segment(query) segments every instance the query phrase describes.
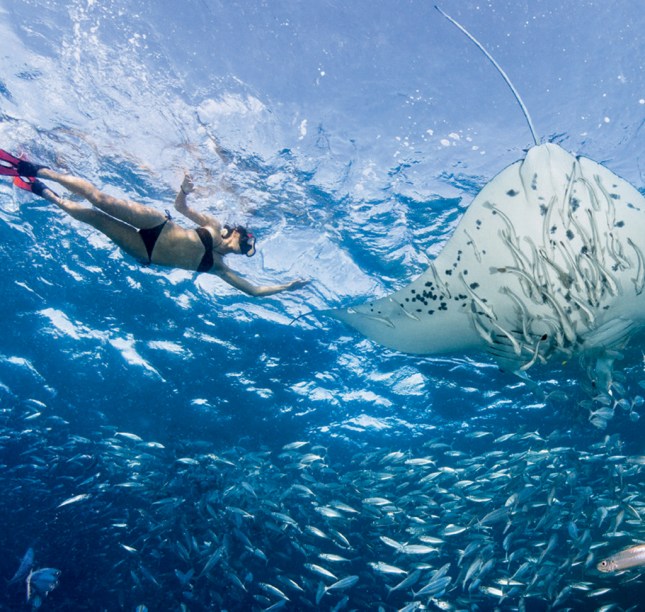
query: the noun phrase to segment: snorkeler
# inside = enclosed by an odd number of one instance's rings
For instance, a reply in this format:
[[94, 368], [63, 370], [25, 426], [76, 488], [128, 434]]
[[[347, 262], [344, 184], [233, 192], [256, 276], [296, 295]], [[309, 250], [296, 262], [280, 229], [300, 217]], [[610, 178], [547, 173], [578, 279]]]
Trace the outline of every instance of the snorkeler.
[[[196, 229], [185, 229], [172, 221], [169, 213], [164, 214], [150, 207], [132, 201], [115, 198], [100, 191], [88, 181], [77, 177], [61, 174], [47, 167], [20, 159], [0, 149], [0, 175], [14, 176], [14, 185], [52, 202], [75, 219], [92, 226], [104, 234], [125, 252], [147, 265], [152, 264], [214, 274], [232, 286], [251, 296], [266, 296], [303, 287], [309, 281], [295, 280], [281, 285], [255, 286], [229, 268], [222, 259], [229, 254], [243, 254], [251, 258], [256, 252], [255, 237], [242, 226], [224, 226], [214, 217], [190, 208], [187, 203], [187, 195], [194, 190], [193, 179], [186, 173], [173, 205], [177, 211], [198, 225]], [[90, 202], [94, 207], [88, 207], [62, 198], [36, 177], [54, 181]]]

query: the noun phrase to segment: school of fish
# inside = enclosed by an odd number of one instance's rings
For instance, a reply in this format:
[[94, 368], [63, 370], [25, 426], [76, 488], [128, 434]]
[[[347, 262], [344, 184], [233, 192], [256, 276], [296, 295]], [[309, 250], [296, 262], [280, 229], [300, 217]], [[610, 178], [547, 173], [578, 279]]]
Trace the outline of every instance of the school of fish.
[[645, 592], [642, 546], [618, 558], [623, 565], [601, 568], [602, 561], [641, 544], [645, 532], [644, 457], [625, 454], [618, 435], [607, 435], [592, 443], [577, 431], [504, 433], [465, 428], [456, 436], [430, 438], [413, 448], [356, 447], [341, 455], [312, 441], [296, 441], [274, 449], [219, 448], [210, 440], [182, 440], [171, 446], [105, 425], [99, 431], [79, 433], [44, 405], [32, 400], [0, 412], [0, 471], [5, 519], [3, 571], [8, 582], [0, 605], [8, 609], [25, 601], [24, 588], [17, 588], [35, 562], [47, 570], [38, 601], [43, 609], [72, 609], [77, 601], [91, 609], [155, 610], [485, 610], [578, 609], [608, 611], [637, 610]]

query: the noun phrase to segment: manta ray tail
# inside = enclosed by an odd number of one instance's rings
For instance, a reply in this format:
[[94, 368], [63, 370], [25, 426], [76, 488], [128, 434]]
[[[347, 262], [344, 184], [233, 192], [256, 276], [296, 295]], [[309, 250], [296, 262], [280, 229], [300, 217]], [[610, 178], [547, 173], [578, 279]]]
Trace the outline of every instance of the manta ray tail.
[[329, 313], [333, 311], [329, 310], [324, 310], [322, 311], [308, 311], [300, 314], [295, 317], [290, 321], [289, 325], [291, 325], [300, 319], [303, 318], [310, 316], [317, 316], [321, 314], [324, 315], [329, 315]]
[[539, 145], [539, 140], [536, 134], [530, 115], [519, 94], [513, 85], [509, 77], [497, 62], [481, 43], [460, 24], [454, 19], [445, 13], [442, 9], [435, 5], [435, 8], [447, 19], [452, 23], [461, 31], [480, 49], [493, 65], [502, 77], [511, 90], [523, 113], [526, 119], [533, 138], [536, 145]]

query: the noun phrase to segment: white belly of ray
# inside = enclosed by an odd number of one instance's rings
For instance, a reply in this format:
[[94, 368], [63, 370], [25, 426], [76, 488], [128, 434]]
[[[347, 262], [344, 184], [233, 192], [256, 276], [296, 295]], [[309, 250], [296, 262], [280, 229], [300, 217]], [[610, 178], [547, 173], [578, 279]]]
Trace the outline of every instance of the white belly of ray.
[[439, 256], [419, 278], [392, 295], [355, 307], [325, 312], [353, 327], [376, 342], [400, 351], [429, 354], [489, 350], [506, 370], [521, 371], [555, 354], [569, 356], [576, 353], [604, 353], [622, 347], [645, 314], [645, 199], [633, 186], [593, 160], [573, 156], [552, 143], [532, 147], [524, 160], [512, 164], [495, 177], [477, 195]]

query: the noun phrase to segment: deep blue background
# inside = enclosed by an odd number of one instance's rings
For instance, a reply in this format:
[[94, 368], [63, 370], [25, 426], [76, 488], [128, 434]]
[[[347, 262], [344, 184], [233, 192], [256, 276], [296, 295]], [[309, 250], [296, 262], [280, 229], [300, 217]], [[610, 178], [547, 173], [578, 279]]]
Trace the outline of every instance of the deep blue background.
[[[168, 445], [196, 439], [221, 450], [242, 440], [250, 449], [308, 438], [343, 453], [362, 447], [405, 449], [423, 443], [435, 432], [453, 436], [456, 449], [464, 443], [459, 434], [485, 426], [499, 435], [517, 430], [580, 430], [581, 449], [603, 438], [575, 408], [583, 394], [577, 364], [536, 369], [534, 376], [549, 399], [504, 374], [484, 355], [425, 358], [388, 352], [333, 322], [292, 318], [306, 311], [347, 304], [396, 290], [421, 272], [449, 236], [476, 191], [533, 143], [525, 122], [506, 85], [481, 54], [426, 1], [248, 1], [185, 0], [181, 2], [0, 0], [0, 146], [86, 177], [104, 189], [163, 209], [171, 204], [185, 168], [192, 172], [198, 187], [193, 203], [224, 220], [247, 223], [258, 235], [260, 255], [250, 261], [234, 258], [229, 264], [257, 284], [302, 277], [313, 280], [305, 290], [254, 301], [214, 278], [177, 271], [142, 268], [97, 234], [3, 182], [0, 186], [0, 292], [0, 399], [3, 411], [38, 409], [69, 421], [72, 430], [86, 436], [106, 424]], [[603, 163], [644, 192], [645, 11], [634, 1], [448, 2], [441, 6], [485, 43], [520, 91], [542, 138]], [[620, 370], [633, 397], [643, 376], [640, 346], [633, 346]], [[609, 429], [622, 435], [633, 453], [644, 454], [642, 424], [616, 419]], [[22, 554], [23, 542], [11, 551], [13, 560]]]

